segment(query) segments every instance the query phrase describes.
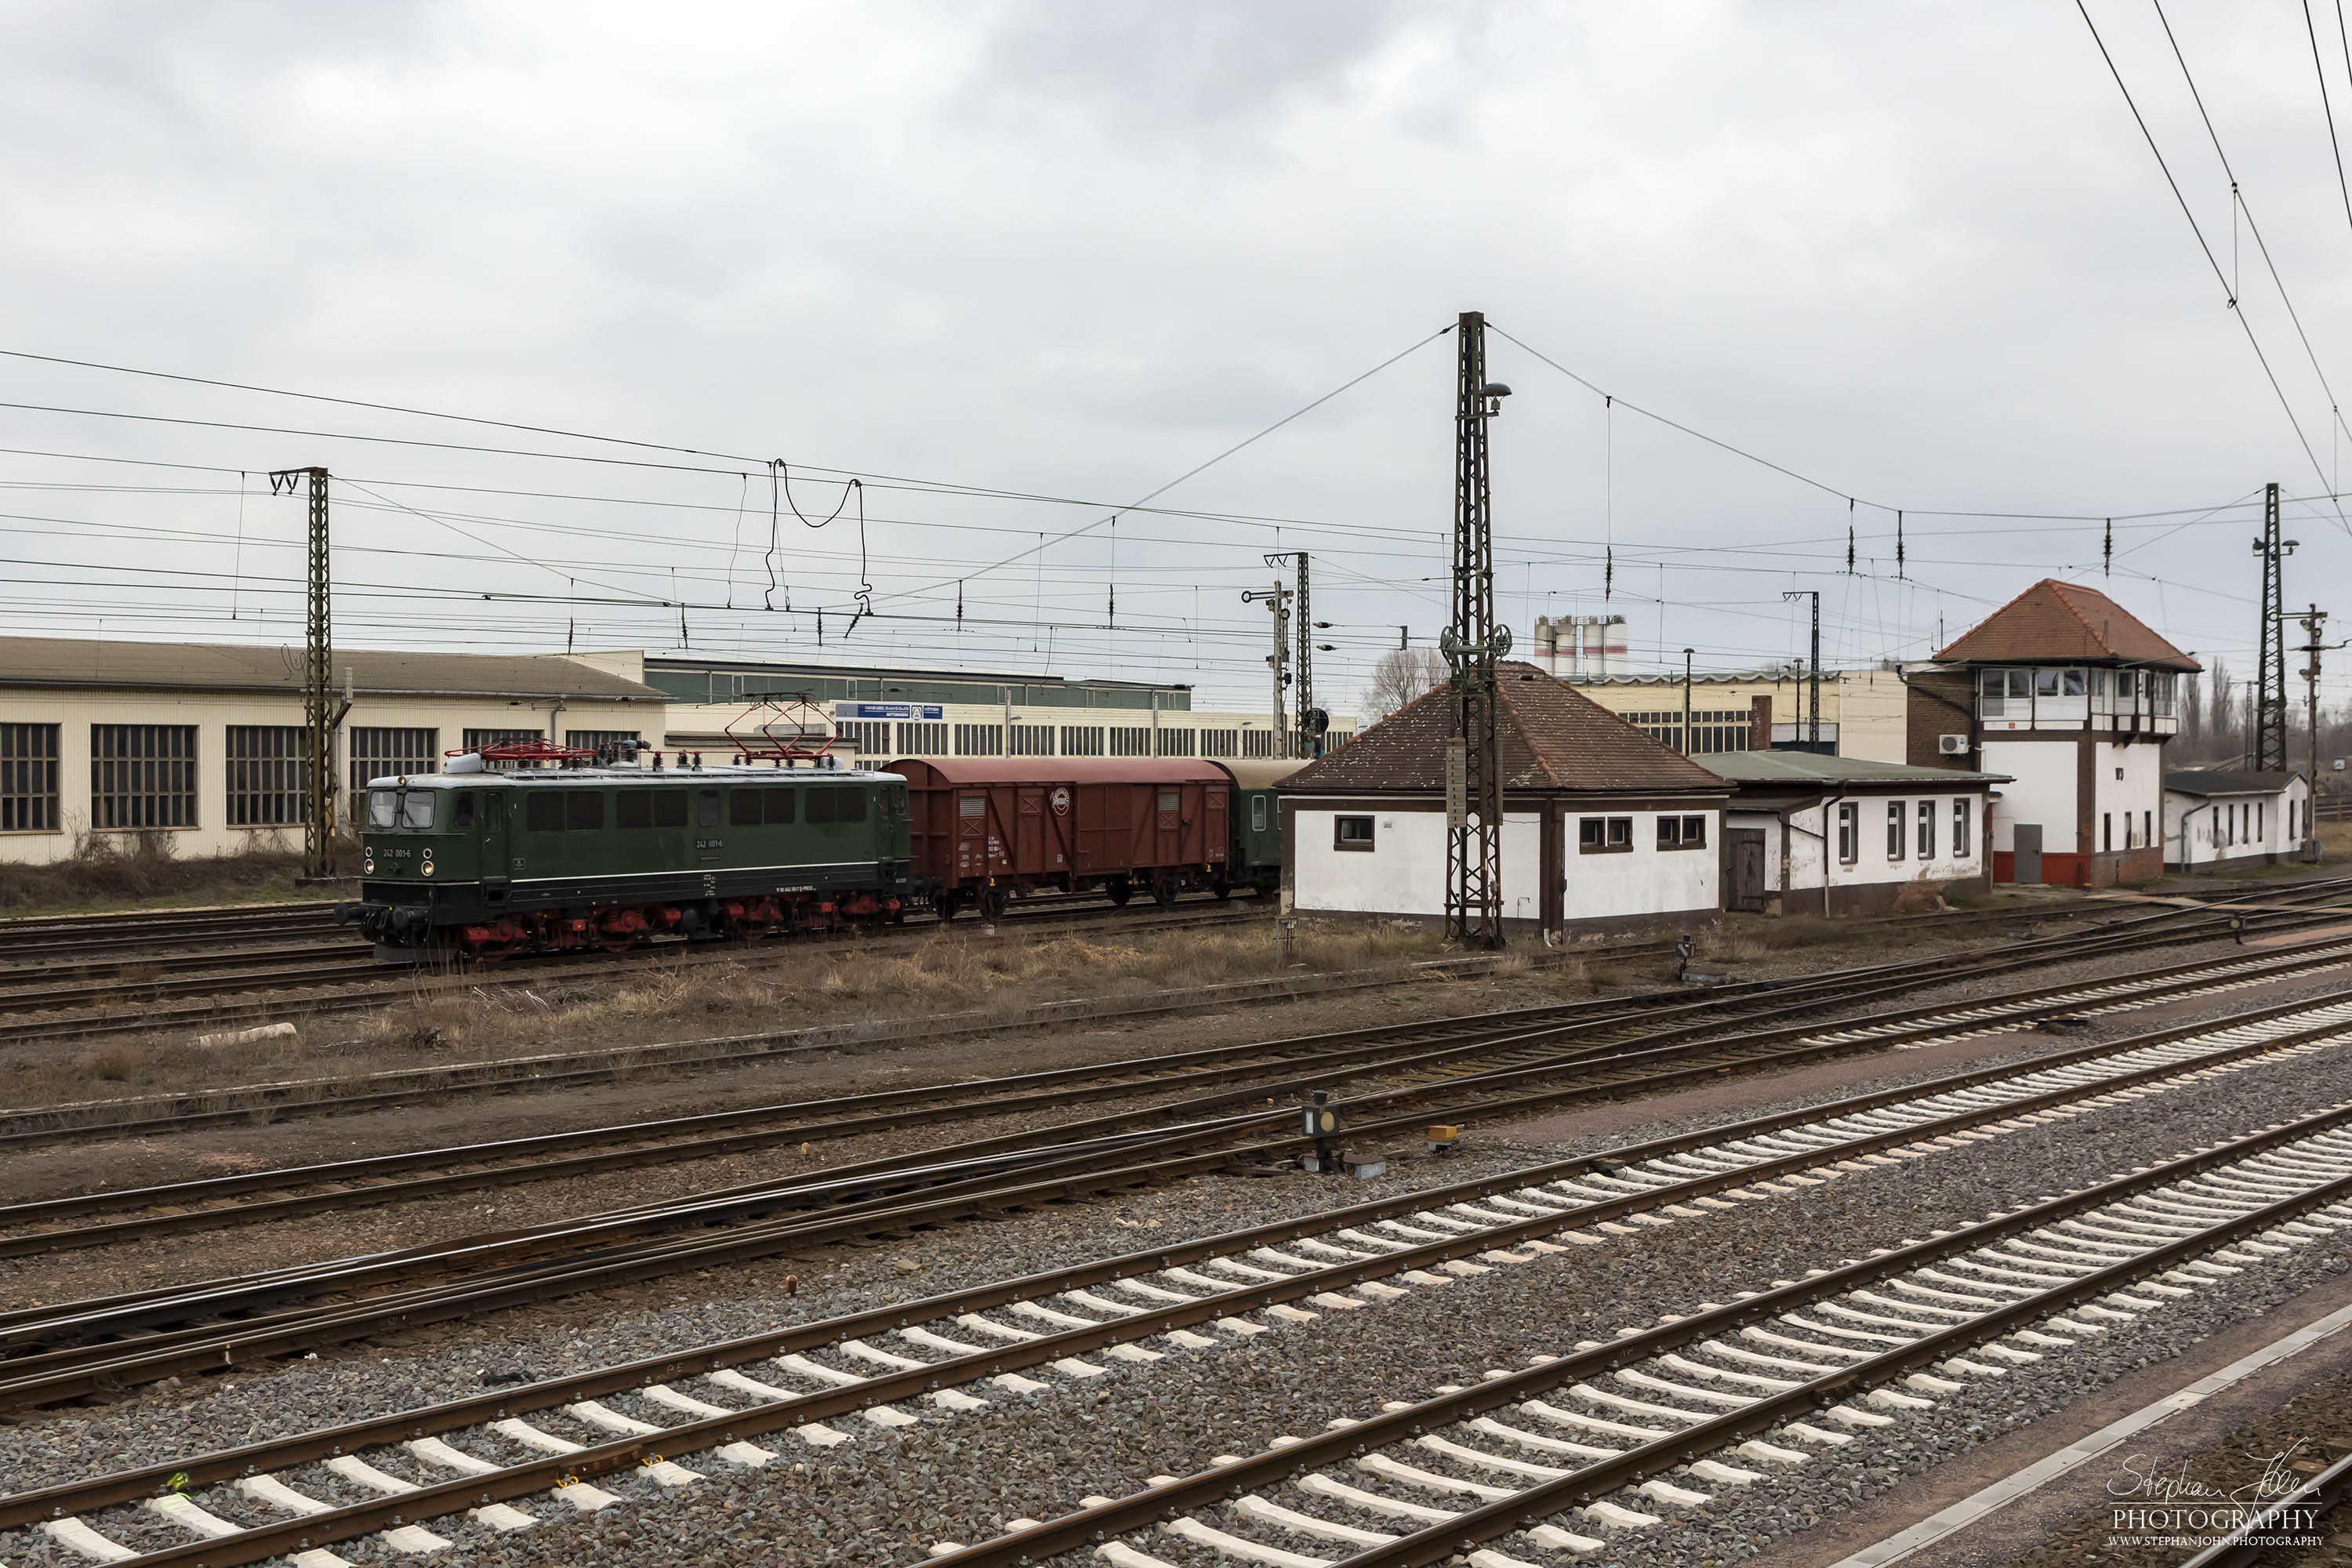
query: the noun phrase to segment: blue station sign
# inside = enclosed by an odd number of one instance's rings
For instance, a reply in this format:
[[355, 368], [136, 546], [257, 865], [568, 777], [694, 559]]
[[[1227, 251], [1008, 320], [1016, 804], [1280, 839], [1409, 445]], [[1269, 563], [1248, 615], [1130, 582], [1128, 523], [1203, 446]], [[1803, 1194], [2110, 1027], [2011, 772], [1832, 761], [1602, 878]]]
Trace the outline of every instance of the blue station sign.
[[860, 720], [940, 721], [944, 719], [944, 705], [877, 702], [837, 702], [834, 708], [834, 718], [837, 720]]

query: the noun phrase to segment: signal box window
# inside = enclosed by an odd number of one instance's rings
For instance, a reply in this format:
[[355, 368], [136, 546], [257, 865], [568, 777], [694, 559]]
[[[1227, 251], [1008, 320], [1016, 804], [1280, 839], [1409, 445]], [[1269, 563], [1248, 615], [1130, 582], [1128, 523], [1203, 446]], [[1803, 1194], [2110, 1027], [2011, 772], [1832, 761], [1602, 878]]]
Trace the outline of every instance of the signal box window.
[[1335, 818], [1335, 849], [1349, 851], [1370, 852], [1375, 849], [1375, 819], [1370, 816], [1340, 816]]
[[1633, 818], [1629, 816], [1587, 817], [1580, 819], [1580, 853], [1630, 852], [1633, 847]]
[[1858, 859], [1858, 807], [1855, 803], [1846, 802], [1839, 805], [1837, 837], [1839, 860], [1843, 864], [1852, 865]]
[[1919, 858], [1924, 861], [1935, 858], [1936, 814], [1934, 801], [1923, 800], [1917, 804], [1917, 823], [1916, 840]]
[[1897, 801], [1887, 804], [1886, 852], [1889, 861], [1906, 859], [1906, 822], [1904, 803]]
[[1969, 858], [1971, 853], [1973, 836], [1971, 829], [1971, 803], [1965, 799], [1956, 799], [1952, 804], [1952, 858]]
[[1693, 849], [1705, 847], [1706, 840], [1706, 818], [1704, 815], [1679, 816], [1662, 816], [1657, 818], [1657, 841], [1659, 849]]

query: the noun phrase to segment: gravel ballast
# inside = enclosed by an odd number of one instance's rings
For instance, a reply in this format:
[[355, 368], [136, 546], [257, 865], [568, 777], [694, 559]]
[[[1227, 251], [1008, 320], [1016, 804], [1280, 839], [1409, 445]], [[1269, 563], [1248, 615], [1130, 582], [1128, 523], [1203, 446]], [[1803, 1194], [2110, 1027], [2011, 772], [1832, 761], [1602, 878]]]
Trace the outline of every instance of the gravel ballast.
[[[502, 1538], [463, 1518], [433, 1526], [458, 1542], [457, 1563], [914, 1561], [932, 1540], [985, 1538], [1013, 1515], [1067, 1512], [1087, 1493], [1132, 1491], [1148, 1474], [1181, 1473], [1401, 1397], [1690, 1308], [1703, 1298], [1832, 1262], [1817, 1238], [1834, 1235], [1841, 1257], [1982, 1216], [1988, 1208], [2097, 1179], [2352, 1094], [2352, 1053], [2336, 1050], [2179, 1088], [2163, 1096], [1792, 1193], [1744, 1209], [1738, 1224], [1687, 1221], [1213, 1351], [1182, 1352], [1143, 1368], [1108, 1361], [1107, 1375], [1029, 1398], [986, 1391], [995, 1410], [958, 1417], [924, 1408], [919, 1424], [891, 1436], [850, 1419], [855, 1442], [818, 1453], [786, 1434], [768, 1440], [785, 1458], [764, 1472], [738, 1471], [703, 1456], [704, 1484], [665, 1494], [633, 1478], [627, 1508], [573, 1521], [559, 1501], [527, 1500], [541, 1528]], [[277, 1377], [238, 1378], [194, 1398], [146, 1395], [95, 1416], [48, 1419], [0, 1434], [0, 1460], [13, 1490], [478, 1390], [481, 1372], [511, 1366], [540, 1377], [908, 1297], [1004, 1275], [1010, 1257], [1026, 1272], [1148, 1240], [1152, 1230], [1197, 1235], [1362, 1199], [1367, 1188], [1297, 1178], [1220, 1177], [1129, 1200], [940, 1233], [835, 1270], [794, 1301], [750, 1298], [618, 1316], [604, 1332], [512, 1345], [503, 1363], [470, 1353], [301, 1364]], [[1614, 1544], [1627, 1561], [1688, 1562], [1742, 1554], [1839, 1500], [1869, 1493], [1975, 1438], [1967, 1428], [2040, 1411], [2198, 1337], [2342, 1264], [2340, 1248], [2315, 1247], [2183, 1302], [2080, 1355], [1867, 1437], [1805, 1474]], [[1527, 1163], [1526, 1154], [1496, 1146], [1442, 1162], [1418, 1162], [1391, 1182], [1429, 1184]], [[19, 1531], [0, 1549], [9, 1561], [67, 1561], [43, 1537]], [[346, 1494], [307, 1469], [285, 1479], [333, 1501]], [[337, 1549], [356, 1562], [390, 1550], [366, 1542]], [[541, 1424], [583, 1441], [594, 1436], [553, 1415]]]

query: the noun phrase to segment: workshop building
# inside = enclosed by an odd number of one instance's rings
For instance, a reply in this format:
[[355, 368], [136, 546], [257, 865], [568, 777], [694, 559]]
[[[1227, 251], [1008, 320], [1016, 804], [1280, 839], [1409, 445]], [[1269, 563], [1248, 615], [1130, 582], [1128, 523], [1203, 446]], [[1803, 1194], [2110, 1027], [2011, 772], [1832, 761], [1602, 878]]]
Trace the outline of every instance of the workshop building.
[[2302, 773], [2211, 769], [2176, 771], [2165, 774], [2163, 856], [2168, 868], [2182, 871], [2271, 864], [2308, 855], [2313, 829], [2308, 781]]
[[1735, 785], [1726, 819], [1726, 905], [1728, 910], [1779, 914], [1885, 914], [1900, 907], [1932, 907], [1938, 895], [1974, 896], [1990, 889], [1990, 810], [2002, 776], [1773, 750], [1710, 757], [1706, 764]]
[[[1721, 907], [1721, 817], [1730, 785], [1529, 663], [1504, 662], [1499, 685], [1504, 816], [1500, 849], [1504, 919], [1511, 924], [1560, 934], [1711, 918]], [[1442, 687], [1358, 734], [1354, 743], [1301, 769], [1280, 784], [1290, 903], [1301, 910], [1444, 917], [1447, 894], [1446, 754], [1458, 731], [1454, 697]]]

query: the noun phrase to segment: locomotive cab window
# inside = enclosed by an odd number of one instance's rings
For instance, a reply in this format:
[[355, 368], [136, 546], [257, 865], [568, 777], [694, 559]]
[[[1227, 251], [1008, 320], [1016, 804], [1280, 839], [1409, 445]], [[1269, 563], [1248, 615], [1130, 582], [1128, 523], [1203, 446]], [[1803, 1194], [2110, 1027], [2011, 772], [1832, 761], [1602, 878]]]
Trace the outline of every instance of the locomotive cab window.
[[400, 824], [402, 827], [413, 830], [429, 830], [434, 825], [436, 792], [428, 790], [404, 791], [401, 799]]
[[699, 798], [698, 804], [698, 826], [707, 828], [719, 826], [720, 820], [720, 795], [719, 790], [707, 788], [699, 791]]
[[1335, 818], [1335, 847], [1341, 850], [1371, 851], [1375, 848], [1375, 819], [1370, 816], [1340, 816]]
[[452, 828], [469, 828], [475, 824], [476, 794], [470, 790], [455, 793], [451, 825]]
[[388, 830], [394, 826], [397, 819], [397, 795], [393, 790], [376, 790], [370, 792], [366, 825], [371, 830]]

